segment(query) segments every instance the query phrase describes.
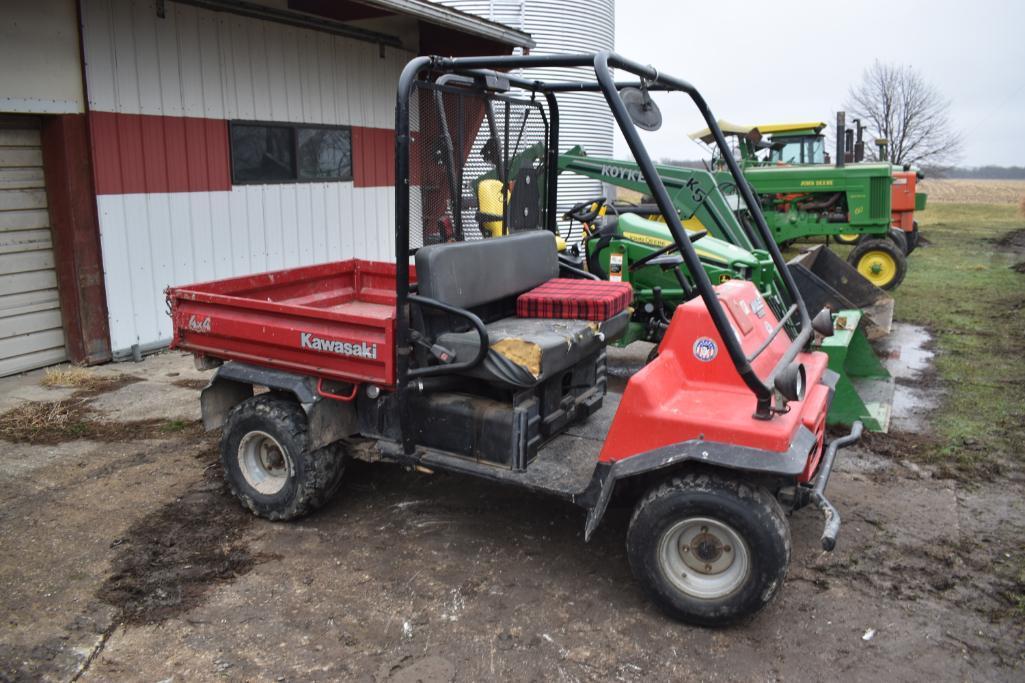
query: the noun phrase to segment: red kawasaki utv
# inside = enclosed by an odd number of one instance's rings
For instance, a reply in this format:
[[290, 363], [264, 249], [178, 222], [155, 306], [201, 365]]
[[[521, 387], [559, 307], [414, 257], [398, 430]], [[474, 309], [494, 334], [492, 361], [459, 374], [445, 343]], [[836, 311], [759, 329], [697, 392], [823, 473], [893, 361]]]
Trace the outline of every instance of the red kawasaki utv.
[[[274, 520], [288, 520], [317, 509], [336, 489], [347, 457], [388, 462], [428, 470], [446, 470], [565, 498], [586, 510], [585, 541], [593, 535], [613, 497], [635, 506], [626, 540], [631, 569], [654, 601], [674, 617], [696, 624], [721, 625], [758, 611], [780, 590], [791, 556], [787, 513], [813, 502], [826, 516], [821, 545], [832, 550], [841, 521], [823, 493], [839, 447], [857, 440], [861, 429], [825, 445], [825, 421], [836, 377], [826, 369], [826, 355], [807, 351], [815, 333], [832, 333], [828, 312], [811, 318], [747, 185], [701, 95], [689, 83], [607, 52], [583, 55], [413, 59], [400, 76], [396, 112], [395, 263], [355, 259], [168, 289], [177, 347], [194, 352], [201, 367], [219, 367], [201, 396], [205, 427], [222, 428], [221, 457], [232, 492], [255, 514]], [[606, 344], [622, 333], [631, 315], [629, 284], [599, 281], [560, 256], [556, 246], [559, 95], [573, 92], [602, 92], [675, 239], [657, 258], [665, 269], [687, 269], [698, 286], [673, 315], [656, 359], [630, 378], [621, 396], [607, 395]], [[691, 243], [702, 235], [686, 233], [633, 123], [649, 109], [647, 90], [681, 91], [699, 108], [769, 249], [791, 299], [782, 306], [765, 300], [749, 282], [738, 279], [712, 286]], [[594, 79], [545, 83], [530, 77], [536, 67], [588, 67]]]

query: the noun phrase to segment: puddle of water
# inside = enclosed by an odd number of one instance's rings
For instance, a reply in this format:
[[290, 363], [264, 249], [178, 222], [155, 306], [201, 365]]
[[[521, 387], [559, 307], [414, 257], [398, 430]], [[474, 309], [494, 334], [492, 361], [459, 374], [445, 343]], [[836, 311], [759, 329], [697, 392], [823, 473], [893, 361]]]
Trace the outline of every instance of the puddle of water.
[[878, 347], [885, 367], [896, 379], [914, 379], [930, 366], [935, 353], [925, 348], [932, 339], [928, 331], [920, 326], [899, 322], [893, 324], [890, 334], [878, 341]]
[[935, 354], [926, 348], [933, 337], [923, 327], [906, 323], [894, 323], [891, 333], [878, 342], [878, 347], [884, 367], [898, 380], [894, 391], [891, 418], [891, 430], [923, 433], [929, 429], [927, 416], [938, 405], [939, 393], [937, 389], [920, 385], [915, 380], [930, 367]]
[[897, 385], [894, 390], [891, 418], [891, 430], [908, 432], [923, 433], [929, 430], [928, 414], [938, 406], [938, 391], [934, 389], [922, 389], [911, 386]]

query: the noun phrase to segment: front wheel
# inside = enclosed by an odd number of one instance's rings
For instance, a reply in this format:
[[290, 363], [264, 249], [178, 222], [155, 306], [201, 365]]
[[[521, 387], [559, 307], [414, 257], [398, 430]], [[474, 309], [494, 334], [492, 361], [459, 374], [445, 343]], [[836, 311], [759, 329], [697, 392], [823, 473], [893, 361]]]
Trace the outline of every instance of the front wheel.
[[848, 262], [857, 269], [859, 273], [877, 287], [888, 290], [896, 288], [903, 280], [907, 271], [907, 260], [903, 251], [894, 240], [888, 238], [864, 240], [848, 254]]
[[701, 474], [671, 479], [655, 486], [636, 506], [627, 534], [627, 551], [633, 573], [656, 604], [671, 616], [688, 623], [706, 626], [725, 625], [757, 612], [773, 599], [783, 583], [789, 564], [791, 548], [790, 532], [782, 508], [769, 491], [730, 478]]
[[841, 233], [833, 236], [834, 241], [840, 244], [849, 245], [854, 245], [858, 243], [862, 237], [862, 234], [858, 233]]

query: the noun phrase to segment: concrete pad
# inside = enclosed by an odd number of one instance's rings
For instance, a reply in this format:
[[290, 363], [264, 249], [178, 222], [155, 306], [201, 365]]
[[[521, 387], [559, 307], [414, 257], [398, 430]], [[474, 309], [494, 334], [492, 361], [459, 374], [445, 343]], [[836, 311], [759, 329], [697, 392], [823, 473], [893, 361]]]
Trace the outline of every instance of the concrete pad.
[[98, 418], [112, 421], [123, 422], [136, 420], [155, 419], [194, 421], [200, 419], [199, 394], [197, 390], [170, 385], [153, 383], [145, 381], [128, 385], [116, 390], [99, 396], [90, 402], [90, 407], [98, 413]]
[[146, 381], [167, 384], [171, 384], [185, 380], [209, 380], [214, 371], [199, 371], [195, 369], [192, 355], [178, 351], [165, 351], [153, 355], [147, 356], [140, 362], [126, 361], [111, 364], [105, 367], [113, 368], [121, 372], [145, 379]]
[[42, 402], [66, 399], [76, 391], [72, 388], [51, 388], [40, 385], [45, 376], [43, 369], [0, 379], [0, 413], [6, 412], [25, 402]]
[[102, 444], [84, 440], [76, 440], [53, 445], [40, 445], [0, 441], [0, 480], [22, 477], [36, 470], [66, 459], [86, 456]]

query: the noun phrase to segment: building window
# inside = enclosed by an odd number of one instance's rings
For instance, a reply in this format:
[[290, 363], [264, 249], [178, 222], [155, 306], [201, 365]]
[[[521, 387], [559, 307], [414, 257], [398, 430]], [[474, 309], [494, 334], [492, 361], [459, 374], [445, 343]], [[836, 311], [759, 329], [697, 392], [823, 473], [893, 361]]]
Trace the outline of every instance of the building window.
[[248, 122], [231, 122], [230, 137], [233, 184], [258, 184], [302, 182], [352, 181], [351, 129], [346, 126], [326, 126], [303, 124]]

